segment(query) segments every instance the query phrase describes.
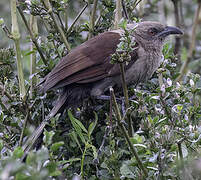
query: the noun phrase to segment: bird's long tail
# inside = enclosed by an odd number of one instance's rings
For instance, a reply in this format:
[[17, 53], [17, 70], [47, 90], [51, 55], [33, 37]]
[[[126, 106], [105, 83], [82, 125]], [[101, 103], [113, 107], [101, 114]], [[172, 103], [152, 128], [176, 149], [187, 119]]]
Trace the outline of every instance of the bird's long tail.
[[56, 115], [65, 103], [66, 102], [68, 98], [68, 94], [67, 93], [63, 93], [65, 94], [61, 94], [63, 95], [59, 97], [56, 103], [56, 104], [47, 117], [43, 120], [39, 126], [28, 139], [24, 145], [23, 148], [24, 153], [22, 158], [21, 159], [22, 162], [26, 156], [33, 146], [43, 131], [46, 125], [52, 117]]
[[21, 161], [23, 161], [25, 157], [26, 157], [28, 153], [31, 149], [32, 147], [35, 143], [43, 131], [43, 130], [45, 127], [48, 121], [48, 119], [45, 119], [35, 131], [27, 141], [23, 147], [24, 154], [23, 155], [21, 159]]

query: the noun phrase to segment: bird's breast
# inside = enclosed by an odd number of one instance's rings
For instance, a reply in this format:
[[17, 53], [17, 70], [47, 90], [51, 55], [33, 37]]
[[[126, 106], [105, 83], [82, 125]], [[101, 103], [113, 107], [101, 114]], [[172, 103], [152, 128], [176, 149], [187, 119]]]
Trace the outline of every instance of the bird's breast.
[[139, 57], [138, 59], [130, 68], [126, 70], [126, 80], [127, 84], [134, 84], [136, 85], [141, 82], [147, 81], [153, 74], [158, 68], [160, 65], [162, 57], [162, 52], [152, 51], [153, 52], [148, 52], [143, 49], [140, 49], [138, 55], [139, 53]]

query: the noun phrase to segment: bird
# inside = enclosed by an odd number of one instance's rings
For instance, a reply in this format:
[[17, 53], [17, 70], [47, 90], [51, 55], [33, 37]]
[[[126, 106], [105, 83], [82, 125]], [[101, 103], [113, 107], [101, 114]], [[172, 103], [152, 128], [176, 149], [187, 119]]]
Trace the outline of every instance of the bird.
[[[60, 89], [60, 94], [53, 108], [46, 119], [39, 127], [31, 139], [33, 143], [41, 133], [46, 124], [47, 120], [54, 116], [66, 108], [77, 106], [79, 104], [85, 99], [92, 97], [96, 98], [102, 95], [107, 91], [109, 87], [121, 87], [121, 74], [119, 64], [111, 64], [111, 56], [115, 53], [123, 32], [122, 28], [101, 33], [73, 49], [69, 54], [62, 58], [59, 62], [43, 80], [42, 83], [42, 91], [47, 92], [51, 90]], [[144, 21], [139, 23], [127, 24], [128, 31], [131, 31], [131, 35], [135, 44], [133, 51], [130, 53], [131, 61], [125, 65], [125, 79], [127, 85], [134, 84], [136, 85], [141, 82], [147, 81], [159, 67], [163, 56], [162, 51], [165, 40], [170, 34], [179, 35], [183, 34], [182, 30], [176, 27], [164, 25], [158, 22], [152, 21]], [[29, 145], [24, 148], [28, 149]]]

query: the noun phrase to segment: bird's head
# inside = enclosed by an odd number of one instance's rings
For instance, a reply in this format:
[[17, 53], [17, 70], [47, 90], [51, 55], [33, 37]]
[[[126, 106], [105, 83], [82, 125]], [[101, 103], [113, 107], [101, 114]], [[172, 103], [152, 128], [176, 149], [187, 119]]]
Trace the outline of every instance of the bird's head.
[[141, 22], [136, 25], [135, 26], [134, 31], [134, 35], [138, 43], [143, 43], [140, 45], [146, 46], [150, 46], [154, 45], [157, 48], [158, 45], [161, 46], [166, 38], [168, 36], [172, 34], [175, 35], [180, 35], [184, 33], [179, 29], [179, 28], [171, 26], [167, 26], [162, 24], [158, 22], [144, 21], [145, 22]]

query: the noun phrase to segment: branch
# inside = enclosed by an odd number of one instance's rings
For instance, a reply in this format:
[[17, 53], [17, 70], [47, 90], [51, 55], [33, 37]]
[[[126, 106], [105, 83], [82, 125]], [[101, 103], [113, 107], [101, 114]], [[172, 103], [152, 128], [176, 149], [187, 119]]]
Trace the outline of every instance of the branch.
[[118, 25], [122, 17], [122, 15], [121, 11], [122, 7], [121, 0], [116, 0], [116, 9], [115, 16], [114, 25], [114, 29], [118, 29]]
[[[30, 98], [34, 97], [33, 96], [33, 93], [37, 80], [35, 76], [34, 75], [36, 72], [36, 53], [34, 49], [35, 49], [35, 47], [33, 43], [31, 43], [31, 45], [30, 50], [33, 51], [33, 52], [30, 57], [31, 58], [30, 61], [31, 62], [30, 67], [30, 77], [31, 75], [30, 84]], [[30, 15], [30, 28], [34, 35], [35, 36], [39, 35], [38, 34], [37, 20], [35, 16]]]
[[93, 5], [93, 7], [90, 21], [90, 31], [89, 38], [93, 37], [92, 36], [92, 33], [94, 30], [95, 18], [97, 6], [98, 0], [94, 0]]
[[24, 121], [24, 125], [21, 133], [19, 142], [19, 146], [22, 146], [22, 143], [24, 135], [26, 129], [29, 116], [29, 109], [27, 106], [27, 113]]
[[14, 40], [16, 51], [17, 68], [19, 81], [20, 97], [24, 100], [26, 93], [25, 87], [25, 83], [23, 71], [21, 55], [20, 42], [20, 35], [18, 25], [17, 19], [16, 4], [16, 0], [11, 0], [10, 3], [11, 1], [10, 7], [11, 5], [11, 10], [12, 26], [12, 30], [11, 35], [12, 33], [12, 39]]
[[112, 96], [112, 99], [114, 103], [115, 114], [117, 119], [118, 126], [119, 126], [130, 148], [133, 155], [135, 156], [136, 160], [137, 161], [140, 168], [143, 172], [145, 177], [149, 176], [148, 175], [147, 169], [144, 166], [140, 158], [139, 157], [137, 152], [135, 148], [130, 140], [129, 136], [125, 127], [122, 122], [122, 118], [118, 106], [114, 92], [113, 88], [110, 88], [110, 92]]
[[80, 12], [76, 17], [73, 22], [69, 28], [67, 32], [67, 35], [70, 33], [73, 27], [80, 17], [87, 7], [88, 5], [87, 1], [86, 4]]
[[41, 49], [38, 44], [37, 41], [34, 36], [31, 30], [25, 17], [20, 7], [21, 6], [17, 6], [18, 11], [20, 14], [29, 33], [30, 37], [32, 41], [35, 45], [40, 55], [42, 60], [45, 65], [48, 65], [47, 61], [44, 56]]
[[57, 29], [57, 30], [60, 34], [63, 41], [68, 51], [72, 50], [71, 49], [69, 44], [63, 31], [55, 17], [53, 12], [52, 9], [51, 5], [49, 1], [50, 0], [42, 0], [43, 3], [45, 7], [48, 11], [48, 12], [50, 15]]
[[[180, 22], [180, 16], [179, 11], [180, 13], [179, 8], [179, 1], [181, 0], [172, 0], [174, 6], [174, 10], [175, 22], [177, 27], [180, 27], [181, 23]], [[181, 37], [177, 37], [176, 35], [175, 40], [174, 54], [179, 54], [180, 56], [181, 44]]]

